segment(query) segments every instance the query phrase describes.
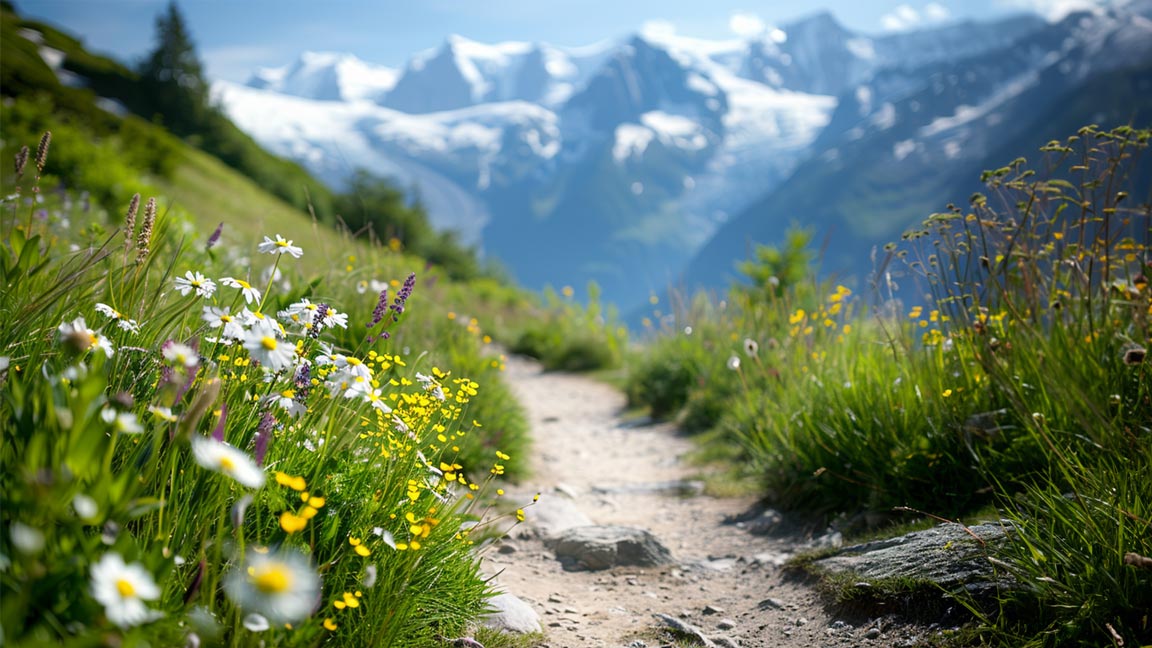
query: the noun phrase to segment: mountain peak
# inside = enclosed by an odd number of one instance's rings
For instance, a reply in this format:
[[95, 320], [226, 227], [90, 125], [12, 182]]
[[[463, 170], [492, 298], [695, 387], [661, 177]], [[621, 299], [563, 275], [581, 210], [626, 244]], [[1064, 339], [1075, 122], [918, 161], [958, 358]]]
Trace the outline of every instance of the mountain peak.
[[258, 69], [246, 84], [250, 87], [311, 99], [334, 101], [351, 101], [375, 98], [395, 85], [397, 73], [395, 69], [370, 64], [349, 53], [313, 51], [304, 51], [291, 63], [283, 66]]
[[821, 10], [815, 13], [805, 16], [784, 27], [784, 31], [789, 34], [795, 32], [817, 34], [827, 36], [831, 35], [847, 37], [855, 35], [840, 23], [829, 10]]

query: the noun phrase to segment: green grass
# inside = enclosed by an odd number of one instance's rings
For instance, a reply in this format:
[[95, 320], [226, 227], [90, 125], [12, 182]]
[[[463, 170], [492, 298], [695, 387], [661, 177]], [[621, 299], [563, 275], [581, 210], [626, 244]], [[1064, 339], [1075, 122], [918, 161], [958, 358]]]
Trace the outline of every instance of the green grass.
[[[41, 191], [31, 160], [17, 192], [3, 204], [0, 311], [10, 323], [0, 335], [0, 425], [4, 491], [0, 621], [13, 645], [87, 645], [113, 637], [128, 644], [181, 645], [189, 632], [230, 645], [247, 645], [259, 639], [277, 645], [439, 645], [434, 636], [459, 634], [481, 609], [489, 592], [471, 548], [469, 524], [499, 515], [489, 504], [488, 483], [520, 474], [527, 442], [524, 415], [500, 380], [501, 358], [485, 351], [486, 340], [475, 317], [462, 322], [448, 308], [483, 307], [467, 285], [454, 283], [411, 256], [342, 239], [200, 155], [191, 152], [170, 181], [175, 200], [160, 192], [150, 237], [144, 237], [145, 209], [131, 233], [118, 230], [121, 215], [89, 209], [75, 194]], [[235, 317], [246, 305], [283, 324], [268, 329], [253, 350], [223, 340], [203, 319], [203, 307], [228, 308]], [[388, 287], [390, 304], [409, 270], [418, 271], [415, 291], [394, 322], [391, 314], [365, 338], [378, 295], [360, 287], [374, 280]], [[315, 327], [282, 312], [305, 299], [348, 313], [348, 326]], [[302, 258], [261, 254], [252, 246], [261, 235], [288, 234], [304, 249]], [[319, 610], [273, 604], [271, 591], [307, 592], [319, 572]], [[94, 596], [100, 582], [138, 602], [155, 613], [118, 617], [118, 602]], [[180, 294], [176, 279], [198, 271], [218, 283], [211, 295]], [[226, 221], [223, 243], [209, 250], [197, 221]], [[245, 279], [262, 294], [253, 304], [220, 281], [225, 275]], [[136, 574], [111, 581], [100, 572], [114, 558], [136, 566]], [[514, 308], [518, 300], [490, 286], [485, 298]], [[234, 580], [267, 592], [245, 597], [226, 584]], [[216, 186], [231, 205], [203, 200], [201, 192]], [[286, 361], [254, 354], [273, 347], [289, 350]], [[267, 581], [258, 579], [261, 555], [274, 559]], [[254, 612], [271, 622], [269, 630], [249, 630]], [[369, 382], [355, 389], [355, 366], [363, 367]], [[71, 142], [55, 140], [47, 155], [61, 154]], [[213, 435], [218, 433], [238, 454], [227, 456]], [[45, 200], [34, 207], [23, 199], [39, 195]]]
[[804, 239], [794, 235], [785, 251], [763, 251], [741, 268], [753, 283], [732, 289], [724, 302], [702, 296], [674, 302], [674, 313], [649, 326], [649, 341], [630, 362], [628, 393], [633, 404], [702, 430], [706, 451], [755, 467], [764, 493], [774, 505], [811, 514], [886, 517], [899, 506], [954, 520], [995, 506], [999, 517], [1011, 518], [1019, 530], [997, 559], [1026, 585], [993, 604], [971, 602], [979, 640], [994, 645], [1097, 645], [1110, 642], [1113, 633], [1139, 645], [1152, 641], [1146, 610], [1152, 608], [1152, 586], [1145, 572], [1123, 562], [1124, 554], [1152, 554], [1146, 475], [1152, 474], [1152, 380], [1141, 352], [1151, 345], [1152, 207], [1127, 194], [1152, 132], [1123, 128], [1105, 132], [1090, 126], [1065, 142], [1050, 143], [1033, 166], [1021, 159], [985, 175], [989, 193], [974, 196], [968, 208], [949, 207], [888, 248], [887, 267], [932, 296], [925, 306], [903, 305], [882, 281], [873, 307], [849, 288], [802, 278], [795, 268], [808, 262], [795, 249]]

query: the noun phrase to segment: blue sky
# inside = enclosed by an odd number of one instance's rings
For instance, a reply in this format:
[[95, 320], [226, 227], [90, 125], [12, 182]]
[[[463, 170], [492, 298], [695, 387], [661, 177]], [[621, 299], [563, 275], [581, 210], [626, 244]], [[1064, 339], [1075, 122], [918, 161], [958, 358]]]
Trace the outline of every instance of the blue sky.
[[[680, 34], [705, 38], [723, 38], [781, 24], [826, 8], [851, 29], [871, 34], [967, 18], [984, 19], [1029, 9], [1053, 16], [1095, 0], [729, 0], [431, 0], [179, 0], [210, 77], [243, 82], [256, 67], [286, 64], [304, 50], [350, 52], [367, 61], [401, 68], [411, 53], [438, 46], [450, 34], [456, 33], [479, 41], [530, 40], [571, 47], [617, 38], [655, 22]], [[130, 63], [138, 59], [153, 46], [154, 17], [166, 6], [168, 0], [14, 0], [22, 14], [51, 22], [82, 38], [89, 47]]]

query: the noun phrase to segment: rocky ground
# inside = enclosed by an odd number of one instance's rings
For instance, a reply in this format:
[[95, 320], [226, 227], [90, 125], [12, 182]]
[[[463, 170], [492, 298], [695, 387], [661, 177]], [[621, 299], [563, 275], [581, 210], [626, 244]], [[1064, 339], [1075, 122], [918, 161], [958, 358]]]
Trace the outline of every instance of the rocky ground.
[[542, 372], [538, 365], [515, 357], [508, 362], [508, 379], [528, 411], [535, 441], [531, 479], [506, 495], [512, 501], [528, 503], [536, 492], [543, 493], [538, 504], [526, 509], [527, 521], [485, 552], [485, 566], [514, 607], [516, 597], [526, 603], [518, 620], [512, 611], [493, 620], [532, 629], [536, 617], [546, 636], [540, 648], [652, 647], [671, 645], [766, 646], [915, 646], [930, 640], [946, 629], [937, 624], [921, 626], [895, 623], [894, 617], [828, 612], [809, 579], [780, 567], [795, 552], [840, 542], [836, 533], [779, 532], [784, 524], [774, 512], [756, 513], [754, 499], [725, 499], [708, 496], [693, 477], [698, 470], [682, 461], [692, 444], [668, 424], [631, 424], [620, 417], [626, 402], [616, 389], [583, 377]]

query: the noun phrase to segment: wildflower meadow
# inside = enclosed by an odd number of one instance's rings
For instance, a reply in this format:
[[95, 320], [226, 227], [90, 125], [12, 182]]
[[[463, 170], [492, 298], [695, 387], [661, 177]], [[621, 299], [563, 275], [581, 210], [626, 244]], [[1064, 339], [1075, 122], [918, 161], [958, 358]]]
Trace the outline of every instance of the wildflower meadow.
[[686, 297], [647, 323], [648, 343], [631, 362], [626, 386], [632, 402], [703, 433], [705, 454], [748, 466], [745, 472], [772, 504], [831, 522], [851, 535], [914, 519], [1002, 522], [1009, 541], [986, 557], [1011, 583], [995, 601], [977, 601], [953, 591], [978, 621], [965, 641], [979, 645], [1097, 645], [1116, 637], [1142, 645], [1152, 638], [1152, 579], [1146, 567], [1152, 546], [1152, 383], [1146, 352], [1152, 341], [1152, 205], [1132, 187], [1147, 187], [1149, 130], [1085, 128], [1067, 140], [1048, 143], [1032, 163], [1022, 158], [983, 175], [987, 191], [973, 195], [967, 207], [950, 206], [878, 254], [874, 283], [855, 287], [811, 279], [807, 232], [794, 232], [780, 249], [763, 248], [741, 268], [748, 279], [722, 298]]
[[[411, 312], [438, 277], [422, 268], [380, 276], [411, 259], [396, 255], [385, 265], [323, 258], [303, 242], [269, 232], [251, 249], [230, 245], [227, 224], [204, 235], [160, 199], [135, 196], [122, 214], [107, 215], [74, 194], [44, 190], [41, 176], [52, 149], [48, 133], [16, 155], [14, 181], [3, 201], [0, 310], [7, 321], [0, 338], [0, 415], [4, 530], [0, 543], [0, 627], [10, 645], [261, 645], [422, 646], [460, 633], [484, 611], [490, 587], [478, 572], [477, 540], [498, 516], [492, 482], [517, 475], [524, 423], [499, 380], [500, 356], [486, 352], [476, 320], [453, 312], [420, 315], [409, 334]], [[498, 509], [509, 518], [524, 518], [514, 504]], [[444, 348], [420, 348], [436, 339]]]

